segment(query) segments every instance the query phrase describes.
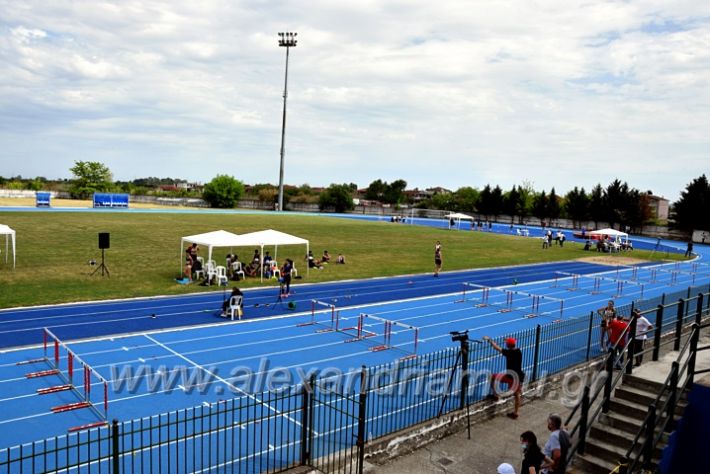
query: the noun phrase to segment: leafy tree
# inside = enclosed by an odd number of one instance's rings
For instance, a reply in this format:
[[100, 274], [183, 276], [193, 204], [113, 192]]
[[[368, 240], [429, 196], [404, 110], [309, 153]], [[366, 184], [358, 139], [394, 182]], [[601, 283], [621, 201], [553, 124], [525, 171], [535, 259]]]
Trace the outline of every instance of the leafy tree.
[[492, 191], [490, 185], [487, 184], [481, 192], [479, 197], [478, 206], [478, 212], [482, 214], [487, 217], [492, 214], [493, 207], [492, 200]]
[[321, 193], [319, 199], [319, 209], [322, 211], [330, 208], [334, 208], [336, 212], [342, 213], [343, 212], [354, 209], [354, 205], [352, 197], [352, 188], [347, 184], [331, 184], [328, 188]]
[[629, 198], [629, 188], [626, 182], [623, 183], [617, 179], [610, 183], [604, 192], [604, 206], [606, 219], [609, 223], [611, 228], [613, 228], [615, 224], [621, 222], [624, 218], [624, 214]]
[[435, 196], [447, 196], [454, 200], [455, 210], [465, 212], [474, 212], [479, 199], [480, 192], [476, 189], [471, 187], [464, 187], [460, 188], [452, 194], [438, 194]]
[[378, 179], [370, 183], [365, 193], [365, 199], [369, 200], [382, 201], [384, 197], [387, 190], [387, 184], [380, 179]]
[[702, 230], [706, 230], [710, 229], [710, 185], [704, 173], [687, 185], [679, 200], [672, 205], [672, 216], [675, 222], [673, 227], [690, 232], [695, 229]]
[[564, 205], [564, 209], [569, 219], [573, 220], [573, 225], [579, 227], [581, 226], [581, 222], [587, 220], [589, 213], [589, 198], [583, 188], [579, 189], [575, 185], [574, 189], [568, 192], [565, 197]]
[[110, 190], [112, 179], [112, 175], [108, 167], [103, 164], [98, 162], [82, 161], [75, 161], [75, 165], [70, 170], [74, 176], [70, 190], [72, 197], [81, 199], [85, 199], [89, 197], [95, 192], [101, 192]]
[[547, 212], [548, 216], [551, 220], [555, 220], [560, 217], [561, 207], [560, 208], [559, 198], [556, 194], [554, 187], [553, 186], [548, 197], [548, 210]]
[[225, 175], [218, 175], [203, 187], [203, 199], [209, 203], [211, 207], [224, 208], [233, 208], [244, 193], [244, 186], [242, 182], [231, 176]]
[[646, 222], [650, 221], [652, 216], [649, 201], [649, 197], [647, 193], [642, 193], [636, 189], [631, 189], [628, 194], [628, 200], [624, 214], [625, 222], [635, 230], [640, 230]]
[[606, 205], [604, 196], [604, 192], [600, 184], [597, 184], [591, 191], [589, 199], [589, 213], [590, 217], [594, 222], [597, 229], [599, 226], [599, 222], [604, 220], [607, 213], [606, 210]]
[[450, 211], [457, 211], [457, 205], [454, 194], [444, 193], [437, 193], [431, 197], [431, 208], [436, 209]]
[[518, 210], [518, 214], [520, 218], [520, 222], [523, 223], [527, 217], [531, 215], [533, 203], [535, 192], [533, 186], [531, 182], [524, 179], [522, 185], [518, 185], [518, 190], [520, 194], [520, 205]]
[[542, 222], [548, 217], [549, 201], [545, 191], [544, 190], [534, 196], [531, 213]]
[[392, 182], [391, 185], [379, 179], [369, 185], [365, 193], [365, 199], [371, 200], [375, 200], [391, 204], [397, 204], [405, 201], [404, 191], [407, 185], [406, 181], [400, 179]]
[[274, 187], [266, 187], [261, 189], [258, 193], [258, 199], [260, 202], [269, 203], [273, 205], [278, 199], [278, 189]]
[[384, 202], [391, 204], [398, 204], [404, 202], [405, 198], [404, 192], [407, 186], [407, 182], [403, 180], [399, 179], [392, 182], [391, 184], [387, 185], [384, 198]]
[[491, 192], [491, 212], [494, 217], [495, 218], [503, 212], [503, 192], [501, 188], [497, 185]]
[[521, 206], [521, 197], [520, 193], [514, 184], [510, 191], [506, 193], [504, 197], [503, 208], [503, 212], [511, 216], [511, 224], [513, 224], [515, 220], [515, 216], [519, 214], [519, 209]]

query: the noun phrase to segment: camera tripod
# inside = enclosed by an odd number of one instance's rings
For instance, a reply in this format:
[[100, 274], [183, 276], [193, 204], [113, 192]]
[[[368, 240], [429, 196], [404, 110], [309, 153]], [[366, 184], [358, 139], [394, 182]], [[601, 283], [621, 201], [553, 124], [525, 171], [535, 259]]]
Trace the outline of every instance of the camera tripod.
[[469, 384], [468, 363], [469, 348], [468, 345], [468, 331], [463, 332], [451, 332], [453, 342], [460, 342], [460, 348], [450, 374], [446, 390], [437, 418], [441, 416], [447, 400], [450, 394], [452, 382], [459, 365], [459, 361], [461, 361], [461, 368], [462, 374], [461, 383], [460, 408], [466, 407], [467, 427], [467, 431], [468, 439], [471, 440], [471, 430], [469, 406], [466, 399]]

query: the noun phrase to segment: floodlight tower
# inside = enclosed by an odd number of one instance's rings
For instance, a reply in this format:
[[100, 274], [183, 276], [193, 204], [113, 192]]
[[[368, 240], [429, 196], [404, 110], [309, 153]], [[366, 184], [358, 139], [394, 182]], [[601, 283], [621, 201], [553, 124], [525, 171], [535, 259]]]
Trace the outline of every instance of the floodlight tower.
[[279, 47], [286, 47], [286, 59], [285, 76], [283, 100], [283, 106], [282, 129], [281, 137], [280, 160], [279, 183], [278, 208], [279, 211], [283, 211], [283, 186], [284, 166], [285, 144], [286, 109], [287, 97], [288, 69], [289, 53], [290, 47], [296, 47], [297, 43], [296, 37], [298, 33], [292, 32], [279, 32]]

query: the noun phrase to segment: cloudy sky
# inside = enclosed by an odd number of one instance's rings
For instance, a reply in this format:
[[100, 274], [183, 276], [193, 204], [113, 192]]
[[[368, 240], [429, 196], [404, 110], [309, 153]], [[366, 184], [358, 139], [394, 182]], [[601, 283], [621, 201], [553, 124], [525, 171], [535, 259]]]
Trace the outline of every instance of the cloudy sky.
[[70, 177], [69, 169], [77, 159], [105, 162], [119, 181], [150, 176], [184, 178], [205, 183], [217, 174], [230, 174], [247, 183], [278, 182], [285, 48], [278, 48], [277, 31], [298, 31], [298, 46], [290, 52], [285, 182], [317, 186], [353, 181], [363, 188], [375, 179], [408, 181], [409, 187], [501, 185], [505, 190], [526, 180], [539, 190], [553, 187], [563, 193], [576, 185], [588, 188], [620, 177], [634, 187], [675, 199], [689, 181], [710, 169], [710, 2], [695, 0], [389, 0], [325, 1], [234, 0], [166, 1], [0, 1], [0, 175]]

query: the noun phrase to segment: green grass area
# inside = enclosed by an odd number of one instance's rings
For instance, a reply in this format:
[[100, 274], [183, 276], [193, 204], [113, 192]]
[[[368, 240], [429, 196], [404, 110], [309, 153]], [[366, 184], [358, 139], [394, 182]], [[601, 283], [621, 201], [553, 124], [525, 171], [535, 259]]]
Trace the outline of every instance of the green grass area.
[[[13, 212], [0, 214], [0, 221], [17, 231], [17, 267], [13, 272], [11, 264], [0, 263], [0, 308], [42, 304], [218, 290], [214, 286], [180, 285], [173, 280], [179, 275], [184, 249], [179, 249], [181, 236], [221, 229], [241, 233], [272, 228], [308, 239], [316, 257], [327, 248], [333, 257], [342, 252], [348, 261], [345, 266], [330, 264], [323, 270], [312, 270], [306, 277], [305, 246], [286, 246], [278, 249], [278, 262], [290, 256], [305, 279], [296, 282], [313, 282], [431, 272], [433, 268], [433, 249], [436, 239], [443, 244], [444, 271], [575, 259], [590, 256], [574, 243], [542, 251], [539, 239], [506, 236], [482, 232], [452, 231], [427, 227], [314, 216], [263, 214], [258, 215], [226, 214], [127, 213]], [[111, 248], [106, 251], [106, 262], [112, 277], [89, 276], [94, 268], [87, 265], [90, 259], [100, 259], [101, 252], [97, 248], [97, 232], [111, 232]], [[669, 256], [636, 250], [631, 255], [636, 258], [661, 259]], [[254, 248], [233, 249], [243, 261], [251, 257]], [[214, 258], [221, 265], [230, 249], [216, 249]], [[259, 286], [258, 278], [237, 283], [241, 287]], [[206, 248], [200, 252], [206, 257]]]

